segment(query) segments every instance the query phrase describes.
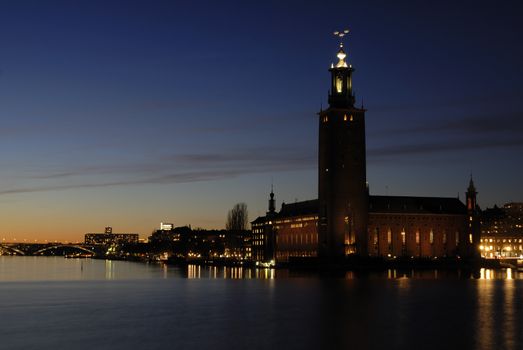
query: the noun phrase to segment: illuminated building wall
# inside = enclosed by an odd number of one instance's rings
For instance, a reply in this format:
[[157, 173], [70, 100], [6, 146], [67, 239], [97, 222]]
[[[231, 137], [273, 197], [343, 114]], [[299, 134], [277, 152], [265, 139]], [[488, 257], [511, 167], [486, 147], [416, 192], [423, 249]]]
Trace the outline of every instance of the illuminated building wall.
[[497, 235], [493, 236], [486, 235], [488, 236], [483, 236], [480, 240], [480, 251], [482, 256], [486, 258], [504, 258], [508, 257], [513, 258], [523, 258], [523, 237], [520, 235], [515, 236], [507, 235]]
[[[383, 196], [369, 196], [368, 225], [367, 244], [370, 256], [393, 257], [413, 257], [434, 258], [464, 256], [470, 254], [470, 250], [473, 246], [469, 233], [467, 208], [458, 198]], [[293, 257], [315, 257], [318, 253], [318, 200], [308, 201], [282, 205], [282, 210], [272, 218], [270, 226], [266, 217], [259, 217], [253, 223], [253, 238], [260, 232], [267, 232], [272, 231], [276, 238], [274, 253], [277, 262], [286, 262]], [[257, 246], [260, 251], [266, 251], [261, 241]], [[262, 255], [254, 255], [254, 260], [263, 261]]]
[[275, 260], [274, 252], [274, 248], [275, 240], [273, 228], [273, 223], [271, 220], [267, 220], [263, 217], [256, 220], [252, 222], [251, 254], [251, 260], [259, 262], [269, 262]]
[[275, 252], [276, 238], [274, 228], [274, 219], [276, 215], [275, 206], [276, 204], [272, 187], [268, 203], [268, 210], [266, 216], [257, 218], [255, 221], [251, 222], [252, 227], [251, 246], [251, 254], [248, 258], [256, 262], [260, 262], [274, 264], [275, 260]]
[[482, 212], [481, 219], [481, 228], [480, 251], [482, 256], [489, 258], [512, 257], [523, 257], [523, 203], [507, 203], [501, 208], [496, 207], [488, 208]]
[[467, 254], [472, 243], [467, 230], [467, 211], [465, 206], [458, 198], [420, 197], [388, 196], [370, 196], [368, 236], [369, 252], [371, 256], [402, 257], [441, 257], [463, 255]]
[[290, 204], [283, 204], [280, 212], [274, 220], [274, 231], [276, 234], [276, 259], [279, 263], [288, 261], [289, 257], [313, 257], [317, 256], [318, 250], [318, 217], [317, 213], [318, 201], [316, 200], [307, 201]]

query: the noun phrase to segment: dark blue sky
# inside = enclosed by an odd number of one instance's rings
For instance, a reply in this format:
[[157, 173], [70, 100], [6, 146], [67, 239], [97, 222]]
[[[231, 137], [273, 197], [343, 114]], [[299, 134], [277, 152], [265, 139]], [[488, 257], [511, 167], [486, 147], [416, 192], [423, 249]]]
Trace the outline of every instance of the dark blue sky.
[[474, 175], [482, 207], [522, 200], [523, 92], [522, 6], [516, 1], [495, 2], [469, 1], [408, 2], [372, 1], [262, 1], [20, 1], [0, 2], [0, 207], [3, 216], [0, 235], [8, 239], [81, 239], [83, 234], [112, 224], [116, 231], [136, 231], [145, 236], [162, 221], [206, 227], [223, 227], [227, 211], [239, 200], [248, 203], [251, 218], [266, 212], [267, 193], [273, 180], [278, 204], [317, 197], [317, 111], [326, 105], [330, 63], [334, 61], [338, 43], [331, 32], [348, 26], [352, 30], [345, 42], [350, 61], [355, 68], [354, 85], [358, 104], [364, 103], [367, 113], [368, 178], [372, 194], [454, 196], [465, 191], [471, 171]]

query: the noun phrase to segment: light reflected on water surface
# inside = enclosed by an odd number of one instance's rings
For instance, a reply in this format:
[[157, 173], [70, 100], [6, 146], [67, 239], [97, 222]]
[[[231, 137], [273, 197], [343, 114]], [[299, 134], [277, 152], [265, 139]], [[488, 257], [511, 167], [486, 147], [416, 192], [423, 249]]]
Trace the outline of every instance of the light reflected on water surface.
[[206, 348], [219, 349], [412, 349], [523, 349], [523, 281], [520, 270], [512, 269], [466, 271], [440, 270], [385, 269], [381, 271], [340, 271], [320, 272], [189, 265], [181, 267], [164, 265], [102, 260], [28, 257], [0, 257], [0, 328], [2, 332], [2, 349], [63, 348], [63, 344], [74, 344], [75, 349], [125, 349]]

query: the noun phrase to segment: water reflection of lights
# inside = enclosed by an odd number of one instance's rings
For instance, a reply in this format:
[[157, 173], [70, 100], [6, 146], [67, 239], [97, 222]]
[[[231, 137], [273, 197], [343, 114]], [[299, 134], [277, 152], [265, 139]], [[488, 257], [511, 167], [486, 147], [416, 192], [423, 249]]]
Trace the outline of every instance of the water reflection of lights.
[[163, 270], [163, 277], [165, 280], [168, 276], [168, 268], [167, 264], [163, 264], [162, 268]]
[[190, 279], [197, 279], [201, 278], [201, 266], [197, 265], [188, 265], [187, 270], [187, 277]]
[[[515, 292], [515, 282], [514, 278], [517, 278], [517, 271], [510, 268], [499, 270], [481, 268], [480, 273], [480, 280], [477, 286], [478, 296], [476, 300], [478, 305], [477, 310], [477, 320], [476, 329], [478, 330], [477, 349], [491, 349], [495, 348], [514, 349], [518, 348], [514, 340], [517, 339], [517, 318], [514, 305], [517, 300], [517, 296]], [[502, 337], [497, 336], [496, 328], [503, 329]], [[502, 284], [491, 281], [496, 278], [505, 280]], [[494, 321], [494, 315], [502, 315], [502, 317]]]
[[493, 312], [493, 303], [492, 303], [494, 292], [494, 288], [495, 284], [485, 280], [492, 278], [490, 269], [486, 269], [482, 268], [480, 272], [480, 278], [481, 280], [478, 284], [478, 296], [476, 300], [478, 307], [476, 308], [477, 312], [477, 316], [476, 317], [477, 323], [475, 327], [479, 330], [478, 335], [478, 349], [490, 349], [494, 344], [494, 334], [493, 330], [495, 329], [492, 318]]
[[250, 279], [254, 278], [259, 279], [275, 279], [275, 270], [270, 268], [256, 269], [252, 269], [240, 267], [218, 267], [214, 266], [204, 267], [202, 272], [202, 267], [198, 265], [187, 265], [187, 278], [192, 279], [199, 279], [203, 278], [216, 279]]
[[512, 269], [507, 268], [506, 273], [506, 280], [504, 281], [503, 290], [504, 299], [503, 305], [504, 319], [502, 325], [501, 325], [504, 330], [504, 342], [505, 348], [510, 349], [514, 349], [518, 348], [517, 344], [515, 343], [515, 339], [517, 339], [517, 334], [518, 330], [516, 326], [518, 322], [516, 314], [514, 310], [518, 310], [514, 307], [517, 299], [515, 291], [515, 282], [512, 277]]
[[113, 260], [105, 260], [105, 278], [109, 280], [115, 279], [114, 278], [114, 265], [112, 261]]
[[517, 272], [518, 271], [511, 269], [513, 268], [508, 268], [501, 271], [492, 269], [481, 268], [480, 271], [479, 279], [484, 280], [503, 279], [508, 280], [512, 280], [518, 277]]
[[255, 276], [256, 278], [265, 279], [274, 279], [275, 275], [274, 274], [274, 269], [266, 268], [262, 269], [256, 269]]

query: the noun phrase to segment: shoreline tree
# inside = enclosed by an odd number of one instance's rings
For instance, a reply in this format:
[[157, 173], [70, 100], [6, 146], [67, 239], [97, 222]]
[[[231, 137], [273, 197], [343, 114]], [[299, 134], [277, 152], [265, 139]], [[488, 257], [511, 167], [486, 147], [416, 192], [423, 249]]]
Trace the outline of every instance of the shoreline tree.
[[231, 231], [243, 231], [247, 230], [248, 218], [248, 214], [247, 205], [244, 203], [237, 203], [228, 213], [227, 217], [226, 226], [226, 230]]
[[248, 222], [248, 214], [247, 205], [244, 203], [237, 203], [228, 213], [226, 223], [226, 246], [225, 251], [227, 257], [235, 259], [244, 258], [246, 257], [246, 244], [247, 246], [249, 241]]

